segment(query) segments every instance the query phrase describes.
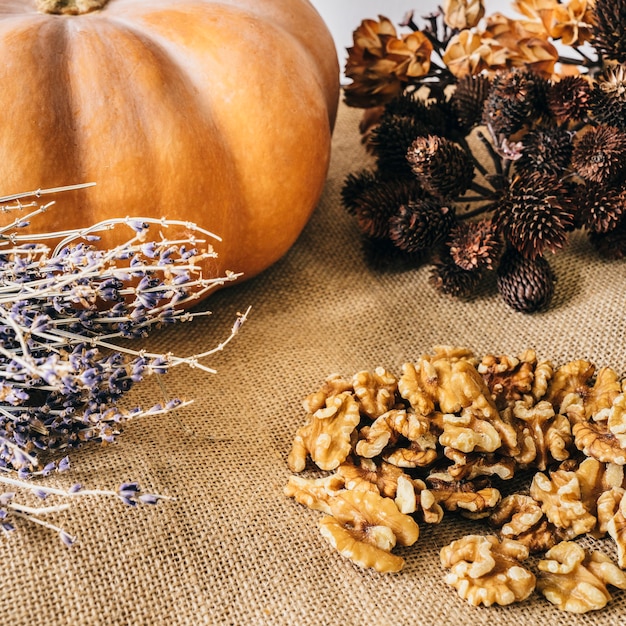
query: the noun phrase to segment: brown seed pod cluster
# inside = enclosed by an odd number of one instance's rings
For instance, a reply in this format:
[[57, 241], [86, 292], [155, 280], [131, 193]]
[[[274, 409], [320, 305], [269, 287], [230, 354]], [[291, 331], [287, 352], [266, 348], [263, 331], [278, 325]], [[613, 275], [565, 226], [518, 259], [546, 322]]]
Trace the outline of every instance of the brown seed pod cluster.
[[[336, 373], [305, 399], [306, 423], [298, 429], [287, 461], [292, 474], [285, 489], [286, 496], [324, 514], [319, 523], [321, 535], [342, 555], [362, 567], [382, 572], [398, 572], [405, 561], [393, 548], [417, 543], [423, 524], [437, 524], [452, 515], [489, 524], [492, 534], [470, 534], [441, 549], [441, 562], [447, 572], [445, 580], [470, 604], [509, 604], [527, 599], [537, 590], [562, 610], [584, 612], [604, 607], [612, 598], [606, 586], [626, 587], [626, 384], [613, 369], [580, 358], [556, 367], [530, 349], [516, 356], [488, 354], [480, 357], [464, 347], [441, 346], [402, 367], [398, 376], [381, 367], [345, 378]], [[613, 541], [617, 564], [601, 552], [587, 552], [574, 540], [586, 536]], [[530, 555], [542, 557], [535, 572], [525, 563]]]
[[[584, 230], [597, 253], [608, 258], [622, 258], [626, 250], [626, 56], [623, 51], [626, 34], [626, 0], [568, 3], [545, 0], [539, 12], [532, 0], [517, 0], [513, 7], [524, 15], [519, 19], [486, 14], [481, 0], [461, 3], [448, 0], [440, 11], [427, 17], [421, 27], [408, 15], [403, 25], [424, 44], [407, 51], [408, 35], [399, 35], [389, 19], [365, 20], [356, 31], [345, 74], [354, 81], [345, 88], [346, 103], [367, 109], [363, 140], [374, 159], [373, 167], [348, 175], [341, 195], [345, 206], [356, 219], [366, 250], [386, 251], [392, 260], [414, 261], [413, 266], [430, 263], [430, 282], [441, 292], [463, 298], [473, 297], [487, 273], [497, 271], [499, 294], [511, 308], [529, 313], [550, 307], [556, 278], [547, 258], [565, 247], [573, 230]], [[589, 54], [579, 53], [583, 43], [593, 51]]]

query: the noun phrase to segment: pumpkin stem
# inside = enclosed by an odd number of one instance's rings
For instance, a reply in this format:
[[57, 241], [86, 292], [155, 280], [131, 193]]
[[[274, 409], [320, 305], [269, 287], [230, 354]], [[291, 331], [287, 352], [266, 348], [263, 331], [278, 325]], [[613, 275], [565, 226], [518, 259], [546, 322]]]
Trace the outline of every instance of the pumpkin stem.
[[35, 0], [37, 10], [43, 13], [62, 15], [79, 15], [102, 9], [109, 0]]

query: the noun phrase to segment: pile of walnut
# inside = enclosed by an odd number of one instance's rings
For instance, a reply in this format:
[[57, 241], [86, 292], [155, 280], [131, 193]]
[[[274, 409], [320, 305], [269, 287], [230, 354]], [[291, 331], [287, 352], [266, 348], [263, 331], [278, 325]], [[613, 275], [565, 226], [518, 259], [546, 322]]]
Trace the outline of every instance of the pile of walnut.
[[[549, 361], [540, 361], [531, 349], [517, 357], [488, 355], [478, 359], [469, 349], [437, 346], [432, 353], [403, 366], [400, 379], [381, 368], [357, 373], [349, 381], [335, 374], [304, 401], [308, 422], [298, 430], [287, 462], [296, 474], [305, 470], [309, 458], [327, 474], [320, 478], [290, 477], [284, 492], [300, 503], [325, 514], [319, 523], [321, 533], [335, 549], [358, 565], [382, 572], [399, 572], [405, 561], [391, 551], [396, 545], [409, 546], [418, 540], [420, 523], [439, 523], [447, 512], [455, 511], [470, 519], [486, 519], [493, 525], [494, 535], [469, 535], [441, 549], [441, 563], [447, 571], [445, 580], [472, 605], [505, 605], [528, 598], [536, 589], [562, 610], [582, 613], [604, 607], [611, 600], [607, 585], [626, 590], [626, 385], [610, 367], [599, 369], [586, 360], [577, 360], [555, 369]], [[616, 543], [618, 565], [599, 551], [589, 552], [572, 540], [588, 533], [597, 538], [608, 536]], [[492, 483], [503, 485], [521, 471], [532, 474], [529, 490], [503, 495]], [[543, 554], [536, 576], [524, 563], [530, 554]]]

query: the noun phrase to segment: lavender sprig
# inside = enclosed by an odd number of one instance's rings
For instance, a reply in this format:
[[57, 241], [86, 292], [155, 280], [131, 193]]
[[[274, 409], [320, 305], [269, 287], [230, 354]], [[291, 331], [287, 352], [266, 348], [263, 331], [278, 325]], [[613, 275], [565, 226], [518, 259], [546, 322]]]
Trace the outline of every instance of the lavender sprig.
[[[124, 483], [116, 490], [87, 489], [77, 482], [67, 489], [43, 485], [31, 481], [24, 477], [16, 478], [0, 474], [0, 482], [19, 491], [8, 491], [0, 494], [0, 531], [7, 535], [16, 530], [18, 524], [23, 521], [43, 527], [56, 533], [66, 546], [71, 547], [77, 539], [61, 527], [48, 521], [45, 517], [68, 510], [71, 506], [70, 500], [80, 497], [114, 497], [129, 506], [135, 507], [142, 504], [155, 505], [161, 500], [170, 498], [162, 495], [144, 492], [136, 481]], [[18, 501], [18, 494], [30, 491], [42, 501], [52, 496], [63, 500], [55, 504], [40, 506], [30, 506]], [[44, 475], [48, 475], [54, 471], [61, 472], [69, 470], [69, 457], [47, 465]]]

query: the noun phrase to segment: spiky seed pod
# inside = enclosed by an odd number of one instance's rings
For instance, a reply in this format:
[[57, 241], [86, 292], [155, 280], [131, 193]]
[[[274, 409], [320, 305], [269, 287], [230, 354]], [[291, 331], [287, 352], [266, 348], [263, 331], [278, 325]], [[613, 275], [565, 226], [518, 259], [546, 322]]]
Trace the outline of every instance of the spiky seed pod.
[[591, 243], [601, 256], [607, 259], [614, 260], [620, 260], [626, 258], [626, 220], [621, 220], [616, 227], [609, 231], [604, 233], [589, 231], [588, 236]]
[[491, 80], [486, 75], [474, 75], [468, 74], [458, 80], [455, 90], [450, 99], [450, 104], [457, 117], [460, 128], [466, 134], [475, 126], [481, 123], [484, 106], [491, 87]]
[[448, 246], [444, 246], [440, 251], [432, 265], [429, 279], [429, 283], [442, 293], [456, 297], [463, 298], [468, 298], [474, 294], [479, 283], [482, 277], [481, 271], [477, 269], [469, 270], [464, 269], [455, 262], [450, 255]]
[[577, 191], [575, 202], [577, 206], [576, 220], [578, 225], [596, 233], [606, 233], [616, 228], [626, 211], [626, 190], [620, 187], [606, 187], [595, 184], [582, 184]]
[[538, 172], [549, 175], [561, 175], [568, 166], [570, 161], [573, 147], [573, 134], [562, 127], [556, 126], [534, 128], [526, 133], [521, 141], [523, 147], [520, 158], [514, 162], [518, 172], [528, 174], [532, 172]]
[[592, 7], [592, 34], [591, 45], [606, 59], [622, 63], [626, 63], [626, 39], [623, 34], [626, 30], [626, 0], [596, 0]]
[[378, 180], [376, 173], [370, 170], [365, 169], [355, 173], [350, 173], [346, 176], [341, 191], [342, 204], [351, 215], [355, 215], [361, 203], [362, 196], [370, 189], [377, 184]]
[[529, 259], [539, 258], [547, 249], [554, 252], [564, 246], [567, 237], [566, 233], [573, 228], [575, 208], [569, 196], [568, 190], [558, 178], [536, 172], [528, 175], [519, 175], [514, 178], [496, 207], [493, 220], [497, 229], [515, 249]]
[[493, 79], [492, 85], [483, 110], [483, 123], [488, 126], [496, 137], [508, 137], [521, 129], [529, 120], [550, 114], [547, 104], [548, 81], [530, 70], [515, 68], [497, 73]]
[[550, 83], [547, 93], [547, 101], [548, 107], [557, 122], [561, 124], [570, 123], [575, 123], [586, 120], [589, 103], [589, 98], [591, 86], [588, 80], [582, 76], [578, 75], [576, 76], [566, 76], [557, 81]]
[[412, 176], [412, 170], [406, 158], [407, 151], [417, 136], [427, 136], [429, 131], [426, 125], [416, 117], [385, 114], [381, 119], [377, 127], [372, 130], [369, 137], [368, 146], [370, 150], [375, 157], [378, 170], [382, 173], [387, 173], [394, 176]]
[[433, 118], [439, 121], [439, 130], [436, 131], [437, 125], [431, 122], [431, 134], [435, 134], [444, 137], [453, 141], [457, 140], [459, 136], [463, 137], [467, 135], [468, 131], [463, 128], [460, 124], [457, 113], [448, 98], [444, 100], [435, 100], [429, 107], [429, 111], [433, 111]]
[[626, 130], [626, 66], [622, 65], [608, 66], [603, 73], [597, 76], [590, 91], [588, 104], [591, 117], [598, 123], [615, 127]]
[[474, 165], [467, 153], [457, 144], [443, 137], [432, 135], [425, 137], [418, 137], [411, 145], [406, 156], [413, 172], [423, 187], [434, 195], [439, 195], [443, 197], [455, 197], [463, 194], [470, 186], [474, 177]]
[[375, 107], [370, 107], [363, 110], [358, 126], [362, 143], [366, 145], [367, 149], [367, 138], [372, 129], [377, 126], [385, 110], [385, 105], [380, 105]]
[[454, 262], [462, 268], [469, 271], [484, 268], [490, 270], [494, 268], [500, 255], [502, 247], [502, 242], [489, 218], [477, 221], [467, 221], [457, 222], [451, 230], [448, 245], [450, 249], [450, 255]]
[[435, 135], [449, 137], [459, 132], [456, 116], [447, 102], [427, 103], [414, 92], [406, 91], [385, 105], [382, 113], [374, 126], [369, 129], [366, 148], [376, 157], [378, 171], [395, 176], [412, 175], [410, 167], [406, 160], [406, 154], [413, 140], [419, 136]]
[[420, 119], [425, 118], [428, 114], [428, 105], [424, 99], [418, 96], [414, 90], [406, 90], [384, 105], [384, 111], [383, 115], [398, 115], [402, 117], [414, 117]]
[[420, 121], [424, 126], [428, 128], [430, 134], [445, 136], [452, 130], [450, 117], [446, 108], [441, 102], [435, 102], [431, 103], [426, 101], [415, 91], [409, 91], [407, 90], [397, 97], [385, 105], [384, 116], [395, 116], [413, 118]]
[[432, 199], [422, 199], [402, 205], [396, 214], [389, 219], [389, 236], [392, 242], [399, 248], [407, 252], [414, 253], [428, 249], [447, 238], [454, 220], [454, 210], [448, 207], [440, 205]]
[[497, 272], [497, 285], [499, 293], [508, 306], [518, 311], [529, 313], [542, 310], [548, 307], [553, 297], [555, 277], [549, 264], [544, 257], [537, 257], [533, 259], [526, 258], [514, 249], [510, 248], [505, 251]]
[[355, 216], [362, 233], [368, 237], [379, 238], [385, 238], [389, 236], [389, 218], [397, 213], [400, 207], [419, 200], [428, 195], [416, 179], [393, 179], [376, 176], [372, 178], [366, 173], [362, 173], [360, 177], [347, 177], [342, 193], [344, 204], [349, 212]]
[[626, 169], [626, 132], [611, 126], [601, 125], [589, 129], [581, 135], [574, 145], [571, 162], [572, 167], [576, 173], [584, 179], [591, 182], [607, 185], [623, 176]]

